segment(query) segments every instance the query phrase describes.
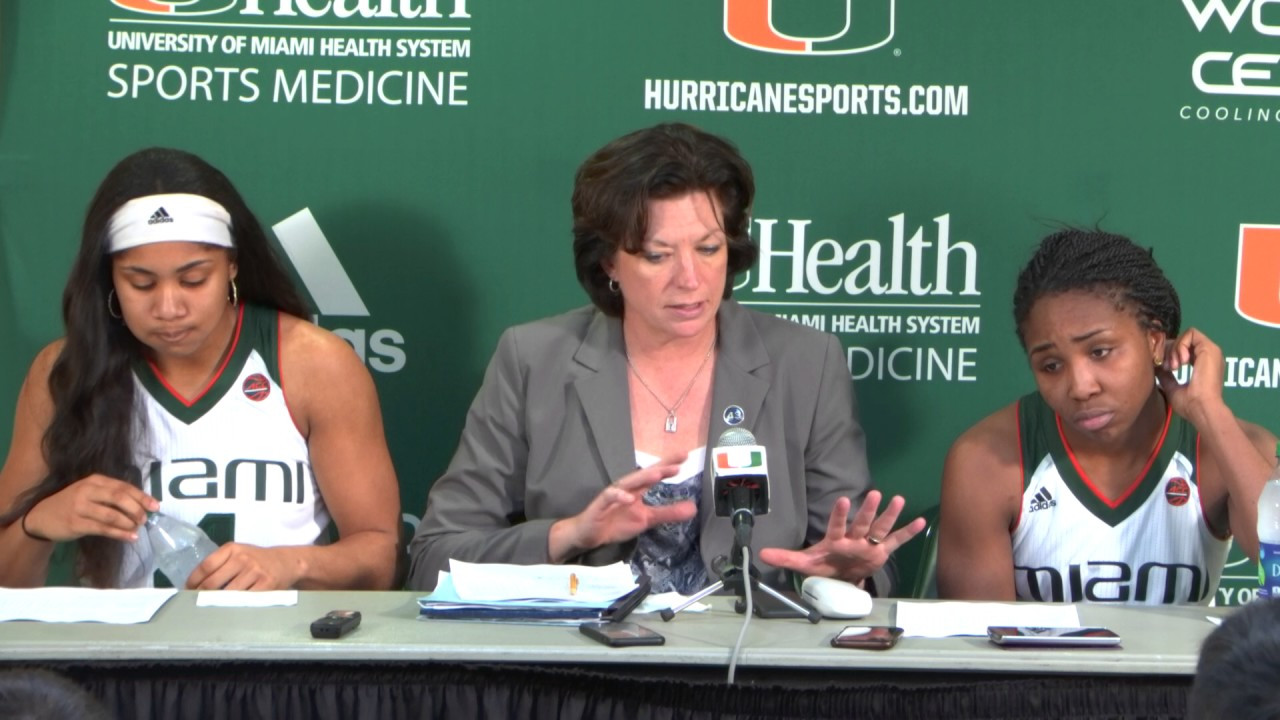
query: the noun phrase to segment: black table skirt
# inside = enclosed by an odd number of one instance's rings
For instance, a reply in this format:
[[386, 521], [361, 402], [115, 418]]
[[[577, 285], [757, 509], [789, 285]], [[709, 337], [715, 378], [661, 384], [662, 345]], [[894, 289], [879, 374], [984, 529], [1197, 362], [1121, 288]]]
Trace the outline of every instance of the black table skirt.
[[5, 667], [42, 667], [59, 672], [84, 686], [120, 718], [198, 718], [210, 720], [392, 718], [625, 718], [629, 720], [792, 718], [808, 720], [823, 718], [1012, 718], [1038, 720], [1065, 718], [1183, 718], [1191, 677], [1168, 676], [995, 675], [740, 668], [735, 686], [726, 686], [724, 668], [661, 666], [464, 665], [444, 663], [177, 663], [87, 662], [83, 663], [1, 664]]

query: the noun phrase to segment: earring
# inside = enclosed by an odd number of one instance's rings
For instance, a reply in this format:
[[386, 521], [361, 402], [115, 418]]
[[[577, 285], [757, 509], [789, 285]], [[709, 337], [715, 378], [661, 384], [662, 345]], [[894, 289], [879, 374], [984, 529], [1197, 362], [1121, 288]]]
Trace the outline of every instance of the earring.
[[610, 291], [614, 294], [619, 294], [619, 286], [615, 278], [610, 277], [608, 283], [608, 287]]
[[230, 296], [230, 302], [232, 307], [236, 307], [238, 304], [238, 289], [233, 278], [230, 282], [231, 293]]
[[1163, 358], [1153, 358], [1154, 367], [1158, 369], [1163, 366]]
[[109, 316], [118, 320], [122, 319], [122, 313], [114, 310], [112, 306], [112, 302], [115, 297], [115, 292], [113, 287], [109, 292], [106, 299], [106, 306]]

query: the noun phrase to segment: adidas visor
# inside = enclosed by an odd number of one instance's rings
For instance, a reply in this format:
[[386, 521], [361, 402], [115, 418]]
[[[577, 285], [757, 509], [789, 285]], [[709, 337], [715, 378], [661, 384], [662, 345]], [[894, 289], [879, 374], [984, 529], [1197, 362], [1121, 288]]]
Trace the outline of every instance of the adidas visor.
[[108, 225], [108, 254], [151, 243], [182, 241], [198, 242], [229, 248], [233, 247], [231, 235], [231, 218], [225, 208], [218, 203], [201, 195], [176, 193], [144, 196], [128, 201], [115, 212]]

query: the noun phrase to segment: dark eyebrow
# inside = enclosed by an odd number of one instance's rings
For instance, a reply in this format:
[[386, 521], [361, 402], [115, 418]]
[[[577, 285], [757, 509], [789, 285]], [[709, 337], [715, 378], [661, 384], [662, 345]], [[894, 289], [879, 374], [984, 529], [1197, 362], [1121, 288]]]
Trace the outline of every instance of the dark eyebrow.
[[[718, 228], [711, 230], [703, 236], [693, 241], [692, 244], [697, 245], [705, 242], [709, 239], [714, 238], [718, 240], [723, 235], [723, 231]], [[665, 248], [673, 247], [673, 243], [667, 241], [657, 236], [646, 242]]]
[[1105, 332], [1108, 328], [1099, 328], [1070, 339], [1074, 343], [1081, 343], [1101, 333]]
[[[1109, 329], [1104, 327], [1089, 331], [1081, 335], [1073, 337], [1070, 339], [1073, 344], [1078, 344], [1084, 342], [1093, 337], [1108, 330]], [[1028, 356], [1047, 350], [1055, 346], [1053, 342], [1045, 342], [1029, 349]]]
[[[213, 262], [208, 258], [202, 258], [187, 263], [177, 268], [176, 273], [179, 274], [184, 273], [197, 267], [204, 264]], [[121, 269], [128, 272], [154, 276], [158, 274], [150, 269], [137, 266], [126, 266]]]

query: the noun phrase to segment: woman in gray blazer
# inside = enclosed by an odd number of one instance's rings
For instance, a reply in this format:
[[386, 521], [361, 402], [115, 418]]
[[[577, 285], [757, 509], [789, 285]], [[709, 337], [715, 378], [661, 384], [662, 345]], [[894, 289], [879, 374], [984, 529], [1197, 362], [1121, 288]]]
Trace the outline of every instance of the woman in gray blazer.
[[758, 251], [748, 235], [754, 181], [750, 167], [729, 142], [687, 125], [669, 124], [641, 130], [615, 140], [587, 159], [578, 171], [573, 196], [575, 262], [578, 276], [594, 305], [505, 331], [467, 417], [460, 444], [447, 471], [431, 488], [427, 510], [411, 544], [410, 588], [431, 589], [451, 558], [475, 562], [606, 564], [623, 560], [652, 578], [655, 590], [692, 593], [715, 578], [712, 559], [729, 553], [734, 535], [729, 518], [716, 516], [707, 448], [730, 426], [746, 427], [768, 451], [770, 511], [755, 518], [754, 540], [768, 580], [777, 582], [783, 570], [845, 579], [887, 594], [890, 588], [884, 565], [893, 551], [925, 527], [922, 518], [894, 531], [904, 500], [895, 496], [879, 515], [880, 493], [870, 489], [863, 434], [842, 349], [834, 337], [745, 308], [730, 300], [732, 277], [754, 265]]

